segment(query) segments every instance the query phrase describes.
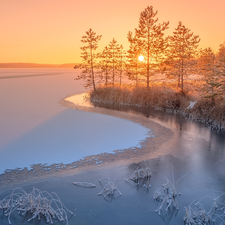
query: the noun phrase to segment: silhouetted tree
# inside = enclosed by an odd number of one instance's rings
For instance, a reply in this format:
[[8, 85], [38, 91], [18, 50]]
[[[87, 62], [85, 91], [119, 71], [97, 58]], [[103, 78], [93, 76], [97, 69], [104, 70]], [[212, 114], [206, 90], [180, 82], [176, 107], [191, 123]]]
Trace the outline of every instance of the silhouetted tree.
[[86, 83], [84, 87], [89, 88], [87, 87], [91, 87], [95, 90], [96, 90], [95, 85], [95, 74], [94, 69], [97, 63], [97, 54], [94, 53], [94, 52], [98, 47], [98, 43], [101, 38], [101, 35], [96, 35], [96, 34], [92, 29], [88, 29], [90, 30], [86, 31], [86, 35], [82, 37], [82, 38], [81, 42], [87, 44], [84, 46], [79, 48], [82, 50], [81, 57], [83, 60], [83, 64], [79, 65], [82, 70], [81, 74], [76, 78], [76, 80], [83, 79]]
[[104, 85], [107, 87], [110, 83], [110, 62], [111, 64], [110, 58], [110, 54], [107, 46], [103, 49], [102, 53], [99, 54], [100, 61], [99, 62], [99, 66], [101, 70], [100, 72], [102, 76], [101, 77], [104, 81]]
[[128, 78], [128, 79], [136, 81], [135, 82], [137, 87], [140, 80], [141, 75], [140, 72], [140, 63], [138, 59], [139, 55], [140, 57], [141, 51], [139, 41], [135, 35], [134, 38], [132, 32], [129, 31], [127, 37], [130, 44], [129, 46], [129, 50], [127, 52], [127, 62], [126, 71]]
[[120, 45], [119, 54], [119, 60], [118, 65], [119, 63], [118, 67], [119, 71], [119, 81], [121, 87], [122, 81], [122, 76], [125, 64], [126, 64], [126, 51], [123, 49], [123, 45]]
[[225, 100], [225, 63], [224, 65], [225, 60], [225, 56], [223, 57], [216, 57], [211, 48], [206, 48], [200, 51], [200, 56], [198, 60], [199, 68], [199, 73], [203, 75], [203, 87], [201, 91], [202, 91], [205, 98], [211, 99], [212, 106], [213, 105], [215, 105], [216, 100], [218, 101]]
[[109, 43], [108, 47], [108, 51], [110, 55], [111, 63], [111, 71], [112, 81], [113, 87], [114, 87], [116, 79], [116, 76], [118, 72], [118, 68], [120, 57], [120, 47], [116, 40], [113, 37], [113, 40]]
[[198, 69], [199, 74], [203, 75], [203, 85], [201, 90], [200, 90], [203, 94], [204, 97], [208, 99], [211, 99], [211, 102], [214, 106], [215, 102], [215, 98], [217, 97], [218, 93], [218, 78], [215, 73], [215, 62], [216, 58], [211, 48], [200, 49], [200, 55], [198, 61], [198, 65], [199, 71]]
[[157, 72], [158, 66], [163, 56], [163, 54], [167, 46], [166, 40], [164, 38], [164, 31], [168, 28], [169, 22], [163, 22], [162, 24], [158, 23], [158, 18], [156, 18], [158, 11], [153, 12], [153, 8], [152, 6], [148, 6], [143, 12], [141, 12], [139, 21], [139, 25], [137, 29], [135, 29], [135, 34], [139, 42], [140, 47], [142, 55], [145, 57], [146, 69], [147, 84], [147, 88], [149, 88], [149, 82], [150, 74], [153, 75]]
[[221, 44], [220, 45], [218, 53], [218, 57], [220, 58], [225, 57], [225, 42]]
[[169, 56], [172, 70], [171, 73], [174, 76], [178, 78], [178, 85], [179, 87], [181, 82], [181, 91], [183, 94], [183, 85], [184, 75], [187, 75], [193, 73], [191, 69], [195, 64], [197, 62], [195, 59], [196, 54], [196, 50], [200, 41], [200, 39], [198, 35], [194, 35], [191, 31], [182, 24], [180, 21], [177, 27], [173, 33], [173, 36], [170, 36], [169, 41], [169, 47], [170, 45], [169, 52]]
[[223, 56], [218, 59], [217, 60], [215, 66], [216, 67], [215, 72], [216, 76], [218, 76], [219, 80], [218, 79], [219, 85], [219, 96], [222, 100], [223, 97], [223, 103], [225, 103], [225, 56]]

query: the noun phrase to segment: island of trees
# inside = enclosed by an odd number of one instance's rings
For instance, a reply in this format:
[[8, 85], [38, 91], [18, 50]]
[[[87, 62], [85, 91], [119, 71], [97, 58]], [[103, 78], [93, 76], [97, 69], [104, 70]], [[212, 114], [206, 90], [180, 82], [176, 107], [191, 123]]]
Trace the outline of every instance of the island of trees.
[[191, 118], [208, 124], [210, 127], [218, 129], [225, 129], [225, 42], [219, 45], [219, 51], [215, 54], [210, 47], [203, 49], [199, 48], [200, 37], [194, 33], [180, 21], [171, 36], [165, 36], [165, 30], [169, 28], [169, 22], [158, 23], [157, 11], [154, 11], [152, 6], [148, 6], [140, 15], [138, 27], [133, 32], [129, 31], [127, 36], [129, 44], [129, 50], [125, 51], [122, 45], [113, 38], [111, 42], [104, 48], [102, 52], [97, 52], [98, 47], [98, 43], [101, 39], [101, 35], [98, 35], [90, 28], [82, 38], [81, 42], [83, 43], [81, 57], [84, 62], [74, 67], [81, 69], [81, 73], [76, 79], [83, 79], [85, 82], [85, 87], [91, 89], [90, 93], [91, 101], [96, 102], [116, 104], [135, 105], [147, 107], [153, 107], [157, 109], [171, 111], [182, 114]]

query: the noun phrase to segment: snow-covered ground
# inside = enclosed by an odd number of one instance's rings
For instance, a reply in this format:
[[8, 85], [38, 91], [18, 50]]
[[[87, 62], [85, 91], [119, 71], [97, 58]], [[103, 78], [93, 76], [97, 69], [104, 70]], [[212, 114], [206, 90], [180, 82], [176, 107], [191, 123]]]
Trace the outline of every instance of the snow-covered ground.
[[[0, 173], [3, 173], [5, 169], [10, 169], [28, 167], [33, 164], [44, 163], [50, 164], [57, 163], [70, 163], [88, 155], [98, 154], [102, 152], [110, 152], [114, 150], [127, 148], [138, 145], [140, 140], [144, 140], [148, 132], [146, 128], [129, 121], [109, 116], [80, 111], [72, 109], [68, 109], [58, 104], [59, 100], [71, 94], [85, 92], [81, 82], [73, 80], [80, 71], [72, 69], [0, 69], [0, 133]], [[4, 76], [18, 76], [18, 78], [1, 79]], [[35, 76], [44, 74], [47, 76]], [[27, 77], [21, 77], [24, 75], [30, 75]]]

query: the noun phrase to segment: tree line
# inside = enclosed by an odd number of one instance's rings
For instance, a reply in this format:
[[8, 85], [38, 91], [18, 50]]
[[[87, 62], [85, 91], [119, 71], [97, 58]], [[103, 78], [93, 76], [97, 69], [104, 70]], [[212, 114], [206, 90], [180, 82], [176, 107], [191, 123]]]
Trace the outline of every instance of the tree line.
[[[190, 74], [198, 74], [202, 75], [203, 86], [202, 91], [205, 97], [211, 99], [213, 104], [216, 98], [221, 98], [225, 96], [225, 42], [221, 44], [217, 55], [215, 55], [210, 47], [203, 49], [199, 49], [200, 36], [196, 35], [180, 21], [171, 36], [165, 36], [165, 32], [169, 27], [169, 21], [159, 24], [157, 15], [158, 11], [154, 11], [152, 6], [148, 6], [140, 15], [138, 28], [135, 29], [134, 32], [129, 31], [127, 36], [129, 44], [129, 48], [126, 52], [123, 47], [113, 38], [111, 42], [104, 48], [102, 52], [95, 52], [98, 48], [98, 44], [101, 39], [101, 35], [98, 35], [90, 28], [83, 37], [81, 41], [85, 45], [81, 47], [82, 53], [81, 52], [82, 63], [75, 67], [82, 69], [81, 74], [75, 80], [84, 79], [86, 88], [92, 88], [96, 91], [96, 85], [112, 86], [114, 87], [116, 83], [122, 85], [122, 78], [127, 78], [135, 83], [136, 88], [141, 83], [145, 82], [147, 89], [149, 89], [150, 77], [155, 77], [159, 74], [165, 74], [168, 79], [172, 78], [177, 80], [177, 85], [180, 87], [181, 93], [184, 93], [184, 81]], [[137, 58], [143, 55], [144, 61], [142, 62]]]

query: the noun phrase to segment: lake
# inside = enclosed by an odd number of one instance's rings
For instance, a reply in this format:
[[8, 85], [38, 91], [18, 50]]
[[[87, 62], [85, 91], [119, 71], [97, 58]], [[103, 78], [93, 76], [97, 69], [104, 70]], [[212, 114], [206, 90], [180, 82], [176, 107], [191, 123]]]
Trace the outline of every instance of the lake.
[[[64, 204], [77, 215], [69, 219], [69, 224], [115, 224], [144, 225], [150, 223], [159, 225], [169, 224], [174, 225], [183, 224], [183, 219], [186, 207], [194, 201], [193, 205], [206, 196], [212, 196], [201, 201], [209, 212], [213, 202], [212, 198], [219, 196], [225, 189], [224, 169], [225, 151], [225, 135], [208, 129], [205, 125], [188, 120], [178, 115], [141, 108], [94, 105], [92, 111], [112, 114], [130, 115], [134, 118], [143, 118], [144, 123], [157, 124], [161, 128], [157, 130], [157, 125], [151, 129], [156, 138], [150, 138], [146, 146], [152, 147], [156, 150], [140, 156], [141, 160], [133, 158], [116, 162], [110, 162], [81, 170], [77, 173], [54, 177], [49, 177], [31, 184], [27, 184], [22, 187], [29, 192], [34, 185], [39, 189], [57, 193]], [[74, 70], [69, 70], [65, 80], [58, 75], [45, 77], [44, 85], [42, 78], [35, 77], [26, 78], [26, 90], [19, 84], [19, 79], [5, 79], [6, 83], [0, 85], [1, 96], [9, 96], [8, 100], [1, 99], [6, 106], [4, 111], [1, 106], [1, 115], [12, 120], [3, 122], [4, 128], [0, 128], [4, 139], [1, 145], [3, 150], [7, 146], [16, 146], [15, 142], [23, 145], [28, 138], [38, 136], [49, 127], [53, 127], [60, 120], [71, 115], [63, 112], [77, 111], [73, 109], [67, 109], [58, 104], [59, 100], [74, 93], [83, 92], [82, 86], [75, 90], [72, 81]], [[177, 191], [182, 193], [177, 198], [179, 210], [170, 210], [166, 215], [164, 205], [161, 216], [154, 212], [161, 204], [153, 200], [154, 192], [166, 183], [166, 178], [175, 182], [184, 175], [177, 185]], [[148, 189], [133, 184], [128, 184], [123, 180], [138, 167], [146, 167], [146, 164], [150, 168], [152, 175], [150, 182], [152, 187]], [[111, 177], [122, 194], [119, 198], [107, 201], [101, 196], [96, 196], [102, 189], [98, 181], [103, 177]], [[164, 135], [164, 130], [170, 130], [172, 134], [169, 139], [158, 150], [154, 143], [157, 136]], [[77, 181], [94, 183], [98, 187], [90, 189], [77, 187], [70, 183]], [[25, 218], [16, 215], [11, 218], [12, 224], [30, 224]], [[0, 193], [0, 199], [9, 194], [12, 188], [12, 187]], [[0, 224], [8, 224], [7, 219], [0, 213]], [[38, 79], [42, 79], [37, 82], [33, 81], [33, 88], [27, 79]], [[136, 143], [146, 136], [146, 130], [143, 132]], [[16, 100], [19, 92], [22, 100], [18, 104]], [[223, 204], [225, 199], [223, 195], [219, 200]], [[27, 90], [35, 95], [27, 96]], [[128, 138], [127, 147], [132, 146], [128, 141], [132, 138]], [[25, 116], [27, 111], [33, 112]], [[100, 121], [103, 115], [99, 113]], [[11, 113], [16, 109], [17, 114]], [[84, 116], [86, 112], [79, 112]], [[36, 220], [33, 224], [40, 224]], [[56, 220], [53, 224], [60, 224]], [[40, 222], [44, 224], [44, 218]], [[107, 132], [111, 131], [107, 128]]]
[[126, 120], [118, 119], [114, 117], [106, 116], [75, 110], [67, 109], [59, 104], [60, 99], [72, 94], [86, 91], [83, 87], [81, 82], [75, 81], [74, 78], [79, 74], [79, 70], [69, 69], [0, 69], [0, 100], [1, 104], [0, 113], [0, 156], [0, 173], [7, 169], [30, 167], [30, 165], [41, 163], [50, 165], [54, 163], [70, 163], [89, 155], [116, 150], [138, 145], [140, 140], [143, 140], [147, 136], [148, 130], [144, 127]]

